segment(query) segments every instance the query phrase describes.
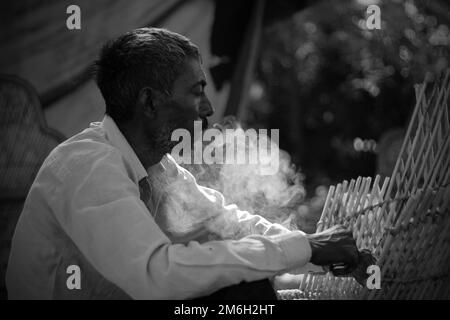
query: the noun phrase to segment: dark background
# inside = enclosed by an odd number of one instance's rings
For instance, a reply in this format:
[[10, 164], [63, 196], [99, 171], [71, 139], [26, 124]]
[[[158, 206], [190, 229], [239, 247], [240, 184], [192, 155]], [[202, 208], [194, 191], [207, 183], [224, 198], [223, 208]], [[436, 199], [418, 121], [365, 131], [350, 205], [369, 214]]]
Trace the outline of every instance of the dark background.
[[[289, 183], [296, 186], [300, 197], [296, 199], [296, 206], [288, 210], [283, 218], [296, 211], [296, 226], [313, 233], [329, 186], [359, 176], [390, 176], [415, 102], [414, 84], [433, 80], [449, 66], [450, 24], [450, 3], [444, 0], [402, 0], [380, 1], [374, 0], [312, 1], [266, 0], [261, 41], [257, 53], [255, 76], [249, 90], [250, 100], [245, 106], [240, 120], [245, 127], [280, 129], [280, 148], [287, 151], [297, 173]], [[64, 138], [55, 133], [44, 143], [32, 140], [40, 135], [44, 124], [34, 120], [21, 128], [22, 136], [15, 136], [10, 141], [6, 138], [10, 124], [2, 113], [0, 166], [1, 244], [1, 271], [2, 280], [8, 257], [10, 240], [29, 186], [41, 163], [51, 149]], [[232, 77], [244, 39], [244, 34], [257, 1], [238, 1], [216, 0], [210, 44], [212, 53], [225, 58], [227, 62], [210, 69], [214, 86], [219, 88]], [[33, 107], [41, 109], [71, 94], [90, 80], [89, 67], [74, 59], [70, 69], [80, 69], [50, 89], [38, 91], [40, 102]], [[5, 1], [0, 8], [1, 38], [6, 53], [9, 39], [19, 39], [11, 25], [21, 26], [19, 18], [24, 12], [30, 13], [42, 5], [52, 7], [57, 1], [24, 1], [14, 6]], [[369, 4], [377, 4], [381, 9], [381, 30], [369, 30], [365, 29], [366, 9]], [[147, 22], [155, 26], [182, 7], [184, 1], [174, 2], [155, 19]], [[108, 34], [110, 27], [103, 23], [88, 29], [87, 35]], [[25, 174], [19, 196], [8, 194], [14, 182], [17, 186]], [[25, 48], [24, 52], [38, 52], [48, 43], [39, 43], [36, 47]], [[6, 68], [11, 61], [5, 60], [0, 48], [0, 66]], [[10, 151], [23, 157], [15, 163], [11, 163]], [[20, 59], [20, 53], [8, 51], [9, 59]], [[36, 149], [30, 159], [22, 156], [32, 148]], [[62, 22], [58, 27], [64, 30], [55, 37], [68, 34]], [[0, 297], [6, 297], [2, 282], [0, 284]], [[97, 52], [90, 45], [83, 52]], [[91, 61], [89, 54], [81, 62]], [[29, 31], [18, 28], [26, 36]], [[59, 63], [66, 59], [61, 55]], [[24, 175], [15, 175], [14, 170]], [[37, 24], [35, 28], [46, 28]], [[10, 4], [13, 11], [7, 10]]]

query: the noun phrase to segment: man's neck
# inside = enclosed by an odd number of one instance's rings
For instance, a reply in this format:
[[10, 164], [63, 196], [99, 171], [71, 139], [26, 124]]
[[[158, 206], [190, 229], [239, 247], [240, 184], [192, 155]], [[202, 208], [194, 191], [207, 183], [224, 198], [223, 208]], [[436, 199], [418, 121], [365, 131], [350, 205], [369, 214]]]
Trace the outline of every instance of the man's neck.
[[133, 123], [125, 123], [123, 124], [117, 124], [121, 132], [124, 136], [131, 147], [142, 164], [144, 168], [148, 169], [150, 167], [160, 162], [164, 154], [157, 154], [155, 150], [151, 148], [145, 135], [143, 130], [137, 125]]

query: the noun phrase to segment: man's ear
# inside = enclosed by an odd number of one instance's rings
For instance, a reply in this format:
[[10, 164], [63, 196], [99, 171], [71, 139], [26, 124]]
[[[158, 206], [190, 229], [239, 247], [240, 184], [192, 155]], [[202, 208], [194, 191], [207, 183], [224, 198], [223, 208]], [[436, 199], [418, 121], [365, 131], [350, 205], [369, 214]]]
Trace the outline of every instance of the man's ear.
[[163, 104], [164, 100], [164, 94], [159, 91], [149, 87], [143, 87], [139, 92], [137, 100], [138, 107], [142, 108], [144, 115], [150, 118], [155, 118], [157, 115], [159, 107]]
[[150, 118], [152, 118], [156, 117], [156, 111], [155, 106], [153, 102], [152, 95], [153, 97], [152, 90], [152, 89], [148, 87], [144, 87], [139, 91], [137, 99], [137, 107], [143, 111], [144, 115]]

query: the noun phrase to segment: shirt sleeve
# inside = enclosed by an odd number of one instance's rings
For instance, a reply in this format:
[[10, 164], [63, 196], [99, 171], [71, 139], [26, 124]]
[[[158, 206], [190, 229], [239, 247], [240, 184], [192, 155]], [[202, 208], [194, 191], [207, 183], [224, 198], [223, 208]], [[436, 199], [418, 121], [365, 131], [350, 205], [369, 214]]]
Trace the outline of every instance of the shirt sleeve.
[[[268, 220], [258, 215], [251, 214], [247, 211], [240, 210], [235, 204], [229, 205], [225, 205], [225, 200], [223, 195], [219, 192], [213, 189], [200, 186], [197, 186], [205, 193], [213, 197], [218, 201], [221, 202], [225, 212], [225, 214], [218, 217], [210, 223], [210, 229], [214, 229], [220, 232], [219, 230], [225, 230], [230, 228], [230, 221], [234, 221], [235, 227], [233, 229], [235, 239], [238, 238], [253, 234], [260, 234], [266, 236], [282, 235], [291, 233], [292, 231], [279, 224], [269, 222]], [[309, 262], [297, 268], [289, 271], [289, 273], [296, 274], [304, 274], [312, 272], [323, 272], [323, 268]], [[229, 216], [235, 216], [237, 219], [230, 219]], [[224, 222], [224, 217], [228, 217]]]
[[[279, 224], [270, 222], [262, 216], [249, 213], [248, 211], [240, 210], [236, 204], [226, 205], [224, 195], [216, 190], [199, 185], [193, 175], [189, 171], [174, 163], [179, 168], [171, 170], [177, 170], [177, 174], [171, 174], [181, 176], [183, 180], [188, 181], [187, 188], [197, 190], [197, 192], [190, 192], [190, 197], [195, 194], [204, 199], [196, 199], [196, 203], [203, 203], [205, 200], [211, 202], [210, 210], [218, 213], [206, 224], [209, 230], [226, 238], [230, 238], [239, 239], [246, 236], [258, 234], [268, 236], [287, 234], [291, 233], [292, 231]], [[289, 270], [290, 273], [297, 274], [305, 274], [311, 272], [323, 272], [323, 268], [311, 263], [307, 263], [294, 270]]]
[[107, 279], [118, 286], [134, 299], [186, 299], [206, 295], [224, 287], [244, 281], [253, 281], [273, 276], [304, 265], [309, 261], [311, 253], [309, 243], [304, 234], [299, 231], [270, 236], [254, 235], [235, 240], [210, 241], [202, 244], [192, 241], [186, 244], [172, 244], [155, 222], [139, 196], [139, 189], [135, 182], [130, 179], [121, 155], [116, 149], [98, 151], [79, 157], [74, 157], [59, 173], [60, 185], [55, 190], [51, 190], [53, 208], [58, 222], [91, 264]]
[[221, 214], [212, 219], [210, 223], [210, 228], [216, 231], [225, 230], [232, 228], [233, 236], [235, 238], [240, 238], [247, 235], [258, 234], [267, 236], [271, 236], [290, 233], [291, 231], [279, 224], [270, 222], [262, 216], [249, 213], [249, 211], [241, 210], [234, 204], [226, 205], [224, 197], [219, 191], [201, 186], [197, 185], [195, 187], [200, 189], [202, 193], [208, 195], [209, 198], [213, 198], [215, 202], [220, 203], [221, 209]]
[[[198, 184], [195, 177], [187, 170], [179, 165], [169, 155], [165, 155], [164, 162], [167, 174], [174, 180], [172, 184], [177, 186], [173, 190], [175, 191], [184, 190], [185, 196], [178, 200], [185, 203], [190, 202], [194, 204], [197, 209], [191, 211], [197, 211], [199, 215], [209, 217], [208, 227], [211, 231], [215, 232], [223, 238], [240, 238], [244, 236], [258, 234], [268, 236], [289, 233], [290, 230], [277, 223], [272, 223], [263, 217], [259, 215], [252, 214], [245, 210], [241, 210], [234, 204], [226, 205], [224, 197], [222, 193], [216, 190], [202, 186]], [[191, 212], [195, 215], [197, 213]]]

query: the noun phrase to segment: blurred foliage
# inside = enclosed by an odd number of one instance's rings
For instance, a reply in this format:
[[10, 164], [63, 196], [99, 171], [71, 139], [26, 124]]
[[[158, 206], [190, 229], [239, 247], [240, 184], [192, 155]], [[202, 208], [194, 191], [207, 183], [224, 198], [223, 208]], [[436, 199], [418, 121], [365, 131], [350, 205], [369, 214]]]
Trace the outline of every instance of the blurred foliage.
[[[379, 141], [389, 132], [406, 126], [415, 101], [413, 85], [426, 79], [431, 81], [443, 70], [448, 68], [450, 36], [448, 25], [450, 4], [445, 1], [321, 1], [283, 21], [266, 28], [263, 36], [260, 60], [257, 69], [257, 78], [251, 88], [251, 98], [246, 116], [246, 124], [253, 127], [280, 128], [280, 147], [291, 154], [293, 162], [298, 165], [305, 177], [305, 185], [311, 203], [323, 203], [313, 197], [318, 196], [323, 198], [323, 187], [360, 175], [375, 176]], [[381, 9], [381, 30], [366, 30], [366, 9], [369, 4], [377, 4]]]

